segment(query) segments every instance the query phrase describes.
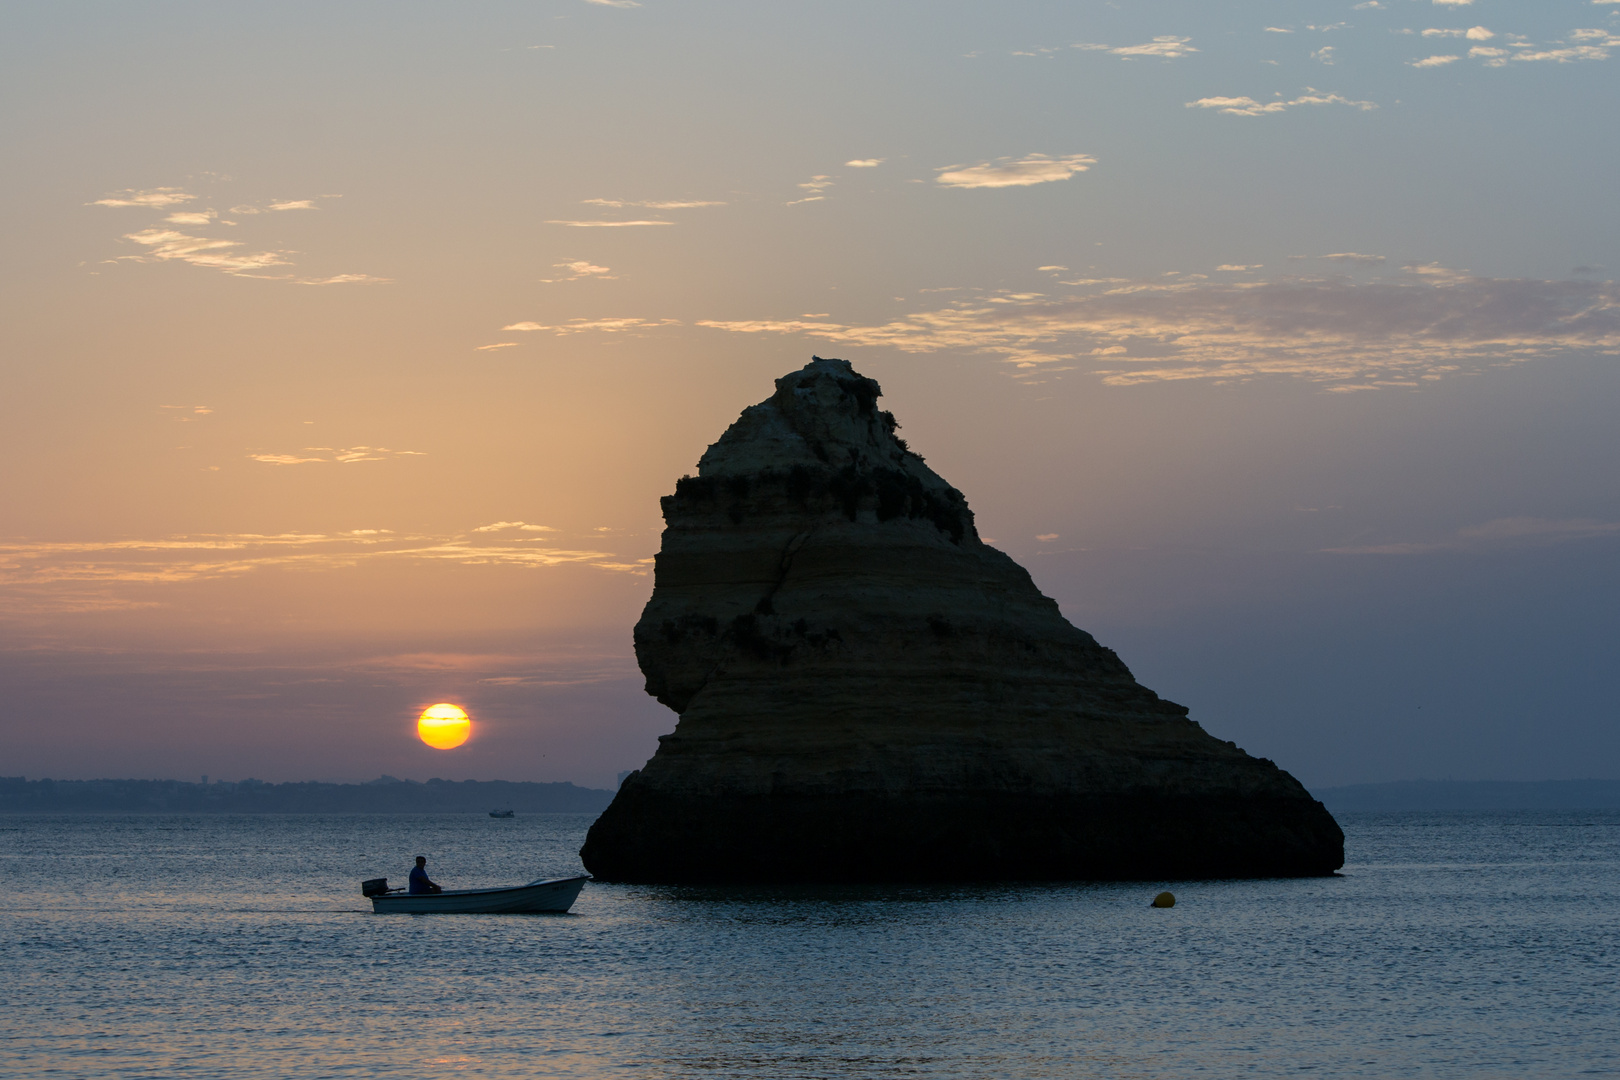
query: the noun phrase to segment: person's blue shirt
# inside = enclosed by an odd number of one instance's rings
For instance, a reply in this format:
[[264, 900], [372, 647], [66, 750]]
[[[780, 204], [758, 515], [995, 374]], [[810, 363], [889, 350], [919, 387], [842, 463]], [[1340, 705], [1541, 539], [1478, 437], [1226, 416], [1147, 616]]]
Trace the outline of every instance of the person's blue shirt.
[[423, 866], [417, 864], [409, 873], [409, 893], [415, 894], [420, 893], [427, 893], [431, 891], [432, 882], [428, 877]]

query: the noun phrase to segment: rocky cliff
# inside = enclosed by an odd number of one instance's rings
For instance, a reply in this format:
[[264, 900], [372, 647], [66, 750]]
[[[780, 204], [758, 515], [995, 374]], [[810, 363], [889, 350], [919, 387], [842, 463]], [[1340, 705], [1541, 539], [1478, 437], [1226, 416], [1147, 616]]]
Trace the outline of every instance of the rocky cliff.
[[774, 395], [744, 412], [662, 502], [666, 522], [653, 592], [633, 635], [648, 692], [680, 715], [677, 726], [593, 826], [581, 854], [589, 871], [604, 880], [648, 882], [790, 880], [1129, 879], [1327, 874], [1343, 864], [1343, 835], [1329, 813], [1288, 773], [1204, 732], [1182, 708], [1138, 684], [1116, 654], [1067, 622], [1012, 558], [979, 540], [967, 502], [897, 436], [894, 416], [878, 409], [879, 386], [843, 361], [818, 359], [777, 381]]

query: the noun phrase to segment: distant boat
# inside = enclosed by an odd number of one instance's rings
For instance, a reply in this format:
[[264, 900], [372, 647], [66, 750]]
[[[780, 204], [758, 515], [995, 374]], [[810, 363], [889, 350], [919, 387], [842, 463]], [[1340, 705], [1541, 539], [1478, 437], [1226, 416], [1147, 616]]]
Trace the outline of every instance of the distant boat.
[[386, 889], [386, 878], [362, 883], [362, 892], [372, 900], [375, 913], [481, 913], [567, 913], [590, 876], [582, 875], [568, 878], [537, 880], [526, 885], [489, 889], [447, 890], [436, 893], [410, 893]]
[[507, 809], [503, 810], [492, 810], [488, 813], [491, 818], [511, 818], [515, 817], [515, 811], [512, 809]]

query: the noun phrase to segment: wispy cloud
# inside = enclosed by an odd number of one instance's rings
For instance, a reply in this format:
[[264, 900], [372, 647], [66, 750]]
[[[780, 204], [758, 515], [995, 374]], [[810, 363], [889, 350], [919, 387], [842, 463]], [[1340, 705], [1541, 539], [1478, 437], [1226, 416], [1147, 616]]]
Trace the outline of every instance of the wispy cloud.
[[1191, 38], [1166, 35], [1154, 37], [1151, 41], [1142, 44], [1116, 47], [1104, 44], [1088, 43], [1076, 44], [1074, 48], [1090, 51], [1103, 51], [1128, 59], [1143, 57], [1152, 57], [1164, 59], [1175, 59], [1200, 51], [1190, 45]]
[[594, 198], [582, 200], [582, 204], [595, 205], [613, 208], [637, 207], [663, 210], [711, 207], [728, 205], [722, 201], [707, 200], [679, 201], [636, 201]]
[[1263, 103], [1250, 97], [1208, 97], [1185, 103], [1187, 108], [1214, 109], [1226, 114], [1240, 116], [1256, 116], [1280, 113], [1299, 106], [1341, 104], [1365, 111], [1378, 108], [1375, 102], [1353, 100], [1336, 93], [1326, 93], [1307, 87], [1304, 94], [1296, 98], [1284, 100], [1280, 96], [1275, 100]]
[[586, 2], [594, 5], [621, 8], [635, 8], [643, 6], [636, 0], [586, 0]]
[[1432, 0], [1432, 3], [1438, 6], [1457, 7], [1473, 5], [1474, 0]]
[[0, 543], [0, 596], [31, 595], [33, 610], [73, 610], [141, 606], [129, 597], [95, 592], [101, 587], [165, 585], [239, 577], [269, 568], [329, 572], [379, 560], [414, 560], [534, 568], [576, 565], [641, 576], [650, 570], [649, 562], [599, 549], [593, 541], [589, 547], [561, 547], [548, 535], [503, 538], [498, 530], [484, 529], [446, 535], [397, 534], [385, 529], [359, 529], [339, 533], [211, 534], [105, 541], [13, 541]]
[[291, 264], [284, 253], [271, 251], [241, 252], [230, 250], [243, 247], [238, 241], [196, 236], [165, 228], [158, 227], [124, 235], [124, 239], [146, 247], [146, 255], [124, 256], [125, 260], [148, 262], [180, 261], [192, 265], [216, 269], [235, 275], [251, 275], [252, 271]]
[[[120, 256], [115, 261], [146, 263], [176, 262], [216, 270], [235, 276], [274, 280], [303, 285], [372, 284], [387, 283], [390, 279], [357, 272], [319, 277], [303, 277], [288, 273], [266, 273], [273, 268], [291, 266], [290, 252], [270, 250], [254, 251], [243, 241], [185, 233], [174, 226], [190, 228], [237, 224], [220, 220], [217, 211], [211, 209], [174, 211], [163, 216], [163, 224], [123, 235], [122, 239], [146, 249], [141, 254]], [[158, 210], [195, 200], [196, 196], [173, 187], [117, 192], [88, 205]], [[231, 213], [250, 215], [291, 210], [316, 210], [315, 199], [273, 201], [263, 206], [245, 205], [233, 207]], [[339, 198], [335, 194], [319, 198]]]
[[868, 159], [856, 159], [848, 161], [844, 163], [846, 167], [861, 168], [871, 168], [879, 166], [886, 160], [882, 158], [870, 158]]
[[[806, 319], [701, 320], [695, 325], [739, 333], [784, 334], [805, 334], [837, 341], [854, 341], [860, 337], [865, 337], [863, 330], [874, 331], [882, 328], [858, 328], [839, 323]], [[922, 352], [935, 350], [927, 348], [911, 348], [900, 346], [903, 351]]]
[[471, 532], [478, 533], [496, 532], [514, 529], [522, 531], [543, 532], [556, 532], [554, 528], [542, 525], [526, 523], [522, 521], [500, 521], [490, 524], [474, 528]]
[[566, 276], [550, 279], [540, 279], [542, 283], [555, 283], [586, 279], [607, 280], [616, 280], [610, 268], [596, 265], [584, 260], [575, 260], [554, 264], [555, 268], [567, 271]]
[[1433, 284], [1450, 286], [1464, 284], [1476, 279], [1469, 272], [1434, 263], [1421, 264], [1415, 263], [1405, 263], [1402, 268], [1403, 273], [1426, 281]]
[[[393, 450], [383, 447], [356, 446], [347, 448], [307, 447], [299, 454], [251, 453], [246, 456], [253, 460], [268, 464], [285, 465], [372, 462], [405, 456], [424, 456], [423, 452], [404, 450]], [[317, 454], [313, 457], [301, 456], [304, 454]]]
[[1078, 173], [1088, 170], [1098, 159], [1089, 155], [1078, 154], [1055, 158], [1044, 154], [1030, 154], [1020, 158], [1004, 158], [969, 166], [957, 165], [938, 168], [936, 182], [945, 187], [970, 189], [1018, 187], [1065, 180]]
[[[231, 207], [230, 212], [234, 214], [251, 216], [259, 214], [295, 210], [311, 210], [318, 209], [315, 200], [311, 199], [293, 200], [272, 201], [263, 205], [244, 204]], [[324, 196], [329, 198], [334, 196]]]
[[162, 208], [194, 200], [196, 196], [185, 192], [180, 188], [162, 187], [147, 190], [129, 189], [108, 195], [89, 204], [110, 207], [129, 207]]
[[262, 454], [249, 454], [250, 459], [265, 463], [281, 465], [290, 465], [320, 463], [329, 462], [328, 458], [315, 457], [311, 458], [303, 457], [292, 454]]
[[562, 335], [585, 332], [603, 332], [610, 333], [643, 331], [680, 323], [675, 319], [649, 320], [633, 317], [613, 317], [593, 319], [576, 318], [559, 325], [549, 325], [531, 321], [520, 322], [504, 326], [502, 330], [525, 332], [547, 331]]
[[822, 201], [825, 197], [822, 193], [837, 182], [829, 175], [815, 175], [810, 180], [797, 184], [799, 188], [807, 193], [805, 197], [790, 201], [785, 205], [795, 205], [817, 201]]
[[1409, 65], [1418, 68], [1430, 68], [1443, 66], [1461, 59], [1456, 55], [1435, 54], [1420, 60], [1410, 62]]
[[1430, 28], [1422, 31], [1420, 36], [1427, 37], [1440, 37], [1463, 38], [1468, 40], [1481, 41], [1491, 40], [1497, 35], [1484, 26], [1475, 26], [1467, 29]]
[[1562, 48], [1540, 49], [1521, 47], [1516, 51], [1499, 48], [1480, 46], [1470, 50], [1470, 57], [1485, 59], [1486, 66], [1501, 67], [1518, 62], [1539, 62], [1570, 63], [1608, 60], [1611, 54], [1610, 50], [1620, 46], [1620, 35], [1599, 29], [1575, 29], [1568, 35]]
[[668, 226], [676, 223], [665, 220], [568, 220], [550, 219], [545, 223], [573, 227], [623, 227]]
[[1590, 518], [1550, 519], [1530, 517], [1501, 518], [1458, 530], [1449, 537], [1429, 542], [1403, 542], [1326, 548], [1326, 553], [1360, 555], [1406, 555], [1474, 551], [1531, 546], [1538, 547], [1599, 538], [1620, 537], [1620, 522], [1606, 522]]
[[1609, 282], [1479, 278], [1433, 266], [1415, 267], [1387, 280], [1359, 284], [1342, 278], [1272, 281], [1132, 283], [1065, 297], [1008, 293], [960, 301], [944, 308], [921, 311], [878, 325], [851, 325], [819, 320], [705, 320], [697, 325], [741, 333], [800, 334], [847, 344], [920, 353], [957, 349], [993, 354], [1025, 370], [1084, 363], [1111, 385], [1190, 379], [1242, 380], [1281, 375], [1332, 383], [1339, 390], [1415, 384], [1485, 364], [1524, 361], [1572, 350], [1600, 350], [1620, 355], [1620, 286]]
[[335, 275], [323, 278], [302, 278], [294, 277], [286, 279], [295, 284], [317, 286], [351, 284], [383, 284], [392, 283], [393, 279], [364, 274], [357, 274], [351, 273]]
[[1381, 264], [1386, 261], [1386, 257], [1381, 255], [1366, 254], [1354, 252], [1337, 252], [1314, 257], [1320, 260], [1347, 263], [1369, 265]]

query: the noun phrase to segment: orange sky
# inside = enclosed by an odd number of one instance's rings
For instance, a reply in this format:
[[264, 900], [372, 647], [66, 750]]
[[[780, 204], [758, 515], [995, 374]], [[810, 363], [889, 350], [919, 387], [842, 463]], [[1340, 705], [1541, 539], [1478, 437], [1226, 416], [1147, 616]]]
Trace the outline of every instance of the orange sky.
[[[1620, 774], [1603, 661], [1616, 639], [1616, 361], [1620, 342], [1614, 142], [1584, 129], [1613, 110], [1620, 10], [1598, 5], [1281, 4], [827, 5], [813, 10], [573, 1], [453, 10], [427, 4], [14, 8], [4, 16], [6, 173], [1, 308], [0, 659], [8, 775], [354, 779], [392, 775], [574, 780], [603, 787], [644, 760], [674, 717], [642, 694], [628, 644], [660, 530], [658, 501], [734, 417], [812, 353], [844, 357], [881, 382], [911, 444], [968, 496], [984, 533], [1026, 565], [1068, 614], [1211, 729], [1319, 784], [1433, 775], [1527, 777]], [[437, 754], [414, 740], [415, 712], [441, 699], [465, 704], [479, 726], [467, 747]]]

